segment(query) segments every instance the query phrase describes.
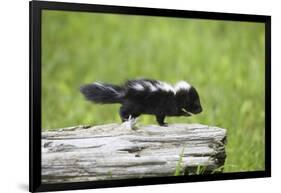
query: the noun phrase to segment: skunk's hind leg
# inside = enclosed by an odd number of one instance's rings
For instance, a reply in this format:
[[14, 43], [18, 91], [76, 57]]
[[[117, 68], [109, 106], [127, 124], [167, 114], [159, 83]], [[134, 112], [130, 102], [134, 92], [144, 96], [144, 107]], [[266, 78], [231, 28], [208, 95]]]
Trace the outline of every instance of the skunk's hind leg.
[[156, 119], [159, 125], [162, 126], [168, 126], [168, 124], [164, 122], [165, 116], [166, 115], [156, 115]]
[[127, 121], [131, 115], [131, 118], [136, 118], [141, 114], [133, 111], [135, 110], [133, 110], [133, 109], [126, 106], [121, 106], [119, 112], [120, 117], [122, 121], [123, 122]]
[[130, 113], [129, 115], [129, 111], [128, 113], [127, 111], [122, 105], [119, 110], [119, 114], [122, 122], [124, 122], [129, 119]]

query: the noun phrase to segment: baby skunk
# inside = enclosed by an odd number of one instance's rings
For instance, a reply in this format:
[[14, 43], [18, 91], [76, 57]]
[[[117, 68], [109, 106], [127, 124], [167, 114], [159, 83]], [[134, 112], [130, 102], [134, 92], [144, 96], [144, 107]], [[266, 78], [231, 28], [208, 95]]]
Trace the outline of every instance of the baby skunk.
[[195, 88], [186, 82], [182, 81], [178, 82], [174, 87], [167, 83], [155, 80], [145, 79], [139, 79], [135, 80], [129, 80], [124, 85], [120, 86], [103, 83], [98, 82], [81, 86], [80, 90], [87, 100], [97, 103], [104, 104], [120, 103], [121, 105], [119, 113], [123, 122], [127, 120], [130, 116], [134, 119], [142, 114], [151, 114], [156, 116], [156, 119], [160, 126], [164, 126], [168, 125], [164, 122], [165, 116], [190, 116], [202, 112], [199, 96]]

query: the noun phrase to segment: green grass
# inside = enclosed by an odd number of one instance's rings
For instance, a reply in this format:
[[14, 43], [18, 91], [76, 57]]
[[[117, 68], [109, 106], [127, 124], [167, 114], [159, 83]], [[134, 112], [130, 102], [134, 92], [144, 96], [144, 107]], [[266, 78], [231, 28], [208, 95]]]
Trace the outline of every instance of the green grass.
[[[139, 77], [152, 78], [174, 83], [180, 80], [186, 80], [196, 87], [200, 95], [204, 111], [200, 114], [192, 117], [171, 117], [167, 119], [168, 123], [180, 122], [191, 123], [199, 123], [226, 128], [228, 133], [227, 158], [223, 172], [230, 172], [264, 170], [264, 62], [264, 39], [265, 29], [263, 24], [259, 23], [204, 20], [134, 16], [69, 12], [43, 11], [42, 36], [42, 126], [44, 130], [48, 130], [80, 124], [90, 124], [95, 125], [116, 122], [121, 122], [118, 113], [119, 105], [94, 105], [86, 102], [79, 92], [79, 87], [83, 84], [96, 81], [100, 81], [118, 84], [128, 79]], [[154, 117], [144, 115], [139, 119], [140, 124], [156, 123]]]
[[174, 176], [178, 176], [186, 174], [185, 173], [183, 165], [182, 167], [183, 162], [183, 158], [184, 152], [185, 147], [184, 147], [181, 152], [179, 156], [179, 160], [178, 161], [175, 169]]

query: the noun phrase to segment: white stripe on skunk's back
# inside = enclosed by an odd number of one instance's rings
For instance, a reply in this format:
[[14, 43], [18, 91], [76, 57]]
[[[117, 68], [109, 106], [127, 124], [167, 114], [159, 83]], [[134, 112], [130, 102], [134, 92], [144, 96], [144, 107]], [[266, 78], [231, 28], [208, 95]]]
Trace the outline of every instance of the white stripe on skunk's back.
[[149, 90], [153, 92], [158, 90], [157, 86], [156, 86], [150, 82], [148, 81], [144, 81], [144, 83], [149, 89]]
[[140, 91], [144, 91], [144, 87], [141, 83], [137, 82], [139, 83], [135, 83], [131, 85], [129, 85], [129, 86], [134, 89]]
[[170, 85], [169, 84], [164, 82], [158, 81], [153, 82], [145, 80], [138, 80], [136, 81], [135, 81], [131, 84], [129, 86], [134, 89], [138, 91], [143, 91], [148, 89], [151, 92], [153, 92], [161, 90], [168, 92], [173, 92], [174, 94], [174, 88]]
[[159, 91], [159, 90], [167, 92], [171, 92], [175, 94], [180, 90], [184, 90], [188, 91], [191, 87], [192, 86], [188, 83], [184, 81], [179, 81], [174, 87], [166, 82], [158, 81], [153, 82], [145, 80], [136, 80], [138, 81], [134, 81], [133, 84], [129, 85], [129, 87], [138, 91], [144, 91], [147, 89], [151, 92]]
[[167, 92], [173, 92], [175, 95], [175, 91], [173, 87], [169, 84], [165, 82], [158, 81], [158, 84], [157, 85], [159, 89]]
[[175, 92], [178, 92], [180, 90], [187, 90], [188, 91], [191, 87], [192, 86], [188, 83], [184, 81], [179, 81], [175, 86]]

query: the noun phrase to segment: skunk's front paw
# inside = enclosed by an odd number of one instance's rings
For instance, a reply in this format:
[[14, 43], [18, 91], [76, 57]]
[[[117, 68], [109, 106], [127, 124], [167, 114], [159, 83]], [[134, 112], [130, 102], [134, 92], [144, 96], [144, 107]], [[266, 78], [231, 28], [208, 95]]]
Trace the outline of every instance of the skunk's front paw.
[[165, 127], [168, 127], [168, 124], [166, 123], [162, 123], [158, 125]]

